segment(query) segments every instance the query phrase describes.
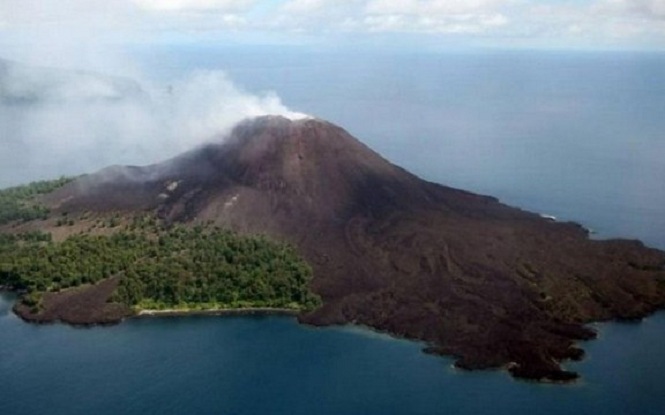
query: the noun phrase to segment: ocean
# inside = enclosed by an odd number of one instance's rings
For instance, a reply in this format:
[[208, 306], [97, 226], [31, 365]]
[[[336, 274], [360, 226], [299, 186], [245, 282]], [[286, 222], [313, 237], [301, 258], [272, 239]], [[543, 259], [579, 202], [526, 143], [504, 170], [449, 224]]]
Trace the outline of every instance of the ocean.
[[[640, 239], [649, 245], [665, 249], [665, 82], [665, 55], [621, 52], [593, 53], [490, 51], [432, 53], [391, 52], [357, 53], [291, 49], [233, 48], [208, 46], [135, 50], [145, 69], [164, 84], [194, 69], [221, 69], [250, 93], [274, 90], [288, 107], [335, 122], [388, 159], [429, 180], [497, 197], [508, 204], [579, 223], [593, 230], [596, 238], [624, 237]], [[504, 371], [463, 372], [451, 368], [452, 359], [422, 354], [423, 345], [354, 327], [310, 328], [287, 317], [191, 317], [134, 319], [114, 327], [74, 328], [58, 324], [43, 326], [24, 324], [10, 312], [12, 296], [0, 296], [0, 372], [6, 380], [0, 388], [0, 411], [9, 414], [186, 414], [499, 414], [518, 413], [661, 414], [665, 404], [665, 313], [661, 312], [638, 323], [598, 323], [599, 339], [582, 344], [588, 355], [584, 361], [567, 365], [582, 374], [581, 382], [571, 385], [545, 385], [513, 380]]]
[[0, 298], [0, 373], [5, 378], [0, 391], [0, 411], [13, 415], [44, 414], [269, 414], [474, 414], [538, 413], [547, 415], [579, 413], [660, 415], [665, 404], [663, 337], [665, 330], [665, 313], [659, 313], [638, 324], [605, 323], [597, 326], [601, 338], [583, 345], [589, 355], [583, 362], [568, 365], [582, 373], [582, 381], [572, 385], [546, 385], [514, 380], [503, 371], [463, 372], [452, 368], [452, 359], [422, 354], [422, 344], [394, 338], [365, 329], [352, 327], [315, 328], [299, 325], [294, 318], [273, 316], [255, 317], [155, 317], [136, 319], [111, 327], [75, 328], [59, 324], [42, 326], [26, 324], [10, 312], [11, 297], [4, 293]]

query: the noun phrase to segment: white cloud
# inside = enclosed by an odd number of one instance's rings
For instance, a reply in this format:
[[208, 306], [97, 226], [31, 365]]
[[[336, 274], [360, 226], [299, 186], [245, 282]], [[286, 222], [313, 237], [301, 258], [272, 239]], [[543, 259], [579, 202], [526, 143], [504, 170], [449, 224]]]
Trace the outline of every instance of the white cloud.
[[391, 0], [357, 0], [342, 2], [330, 0], [290, 0], [283, 4], [274, 20], [275, 26], [282, 29], [295, 29], [299, 31], [334, 32], [411, 33], [482, 33], [508, 23], [509, 18], [498, 11], [500, 6], [510, 3], [513, 0], [473, 0], [466, 2], [455, 1]]
[[519, 9], [515, 17], [516, 23], [509, 28], [513, 35], [525, 39], [533, 39], [543, 45], [548, 43], [560, 46], [570, 45], [574, 47], [580, 45], [588, 47], [598, 46], [603, 47], [621, 46], [626, 47], [643, 44], [665, 46], [665, 23], [662, 18], [658, 17], [659, 7], [663, 7], [665, 1], [641, 0], [596, 0], [583, 3], [549, 4], [530, 4]]
[[448, 16], [409, 16], [394, 14], [392, 15], [374, 15], [368, 16], [364, 19], [364, 23], [367, 29], [372, 32], [409, 32], [463, 34], [479, 34], [508, 23], [508, 19], [501, 14], [485, 15], [464, 14]]
[[599, 3], [599, 8], [617, 14], [624, 14], [640, 16], [644, 18], [660, 20], [665, 18], [665, 0], [604, 0]]
[[384, 14], [393, 15], [397, 14], [406, 15], [432, 16], [451, 15], [460, 15], [474, 13], [486, 14], [499, 8], [511, 2], [504, 0], [469, 0], [465, 1], [449, 0], [371, 0], [367, 3], [366, 12], [370, 14]]
[[455, 35], [453, 39], [482, 39], [490, 44], [571, 45], [602, 43], [608, 44], [620, 38], [623, 46], [646, 44], [665, 47], [665, 0], [454, 0], [278, 0], [266, 1], [244, 0], [94, 0], [0, 0], [0, 46], [19, 33], [25, 39], [36, 38], [35, 49], [58, 50], [51, 46], [66, 37], [86, 42], [109, 39], [119, 42], [158, 38], [162, 36], [214, 39], [219, 33], [230, 32], [269, 42], [279, 34], [281, 39], [295, 33], [316, 36], [327, 36], [341, 33], [345, 36], [373, 34], [419, 34], [425, 36]]
[[253, 0], [131, 0], [140, 7], [148, 10], [165, 11], [212, 11], [235, 12], [244, 11], [250, 8], [254, 2]]
[[99, 29], [105, 29], [110, 24], [124, 25], [122, 23], [131, 23], [133, 5], [124, 0], [111, 2], [102, 0], [0, 0], [0, 20], [5, 20], [9, 27], [21, 27], [69, 24], [86, 25], [104, 25]]
[[286, 0], [276, 11], [274, 15], [269, 18], [269, 23], [270, 27], [280, 30], [303, 32], [332, 32], [343, 30], [345, 23], [352, 19], [354, 20], [362, 16], [362, 10], [366, 0], [349, 0], [345, 1], [327, 0]]
[[367, 16], [364, 20], [369, 31], [388, 32], [396, 31], [404, 32], [440, 33], [457, 34], [482, 34], [508, 24], [509, 18], [501, 12], [502, 8], [513, 2], [508, 0], [471, 0], [467, 1], [441, 0], [426, 1], [422, 0], [371, 0], [366, 4], [365, 11]]
[[326, 9], [331, 8], [335, 3], [339, 4], [339, 2], [328, 0], [289, 0], [282, 6], [282, 10], [287, 13], [308, 14], [320, 12]]

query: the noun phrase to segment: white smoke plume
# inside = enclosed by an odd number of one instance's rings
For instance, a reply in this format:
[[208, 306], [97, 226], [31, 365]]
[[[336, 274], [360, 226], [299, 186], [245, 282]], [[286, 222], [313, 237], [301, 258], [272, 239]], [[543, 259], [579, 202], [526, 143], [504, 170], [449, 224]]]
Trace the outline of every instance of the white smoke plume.
[[247, 117], [271, 114], [281, 115], [294, 119], [306, 116], [289, 110], [275, 93], [251, 94], [236, 86], [223, 71], [198, 71], [168, 85], [140, 84], [133, 80], [103, 76], [88, 72], [78, 72], [55, 69], [37, 68], [0, 60], [0, 187], [41, 179], [92, 172], [110, 165], [121, 164], [143, 165], [160, 161], [178, 154], [210, 140], [220, 139], [237, 122]]

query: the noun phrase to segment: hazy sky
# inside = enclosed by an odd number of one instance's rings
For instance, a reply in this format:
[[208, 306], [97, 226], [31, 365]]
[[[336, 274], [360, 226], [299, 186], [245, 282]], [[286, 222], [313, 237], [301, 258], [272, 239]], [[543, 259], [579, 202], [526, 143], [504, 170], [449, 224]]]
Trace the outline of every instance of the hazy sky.
[[[200, 45], [230, 46], [265, 45], [274, 53], [282, 46], [303, 47], [305, 51], [431, 50], [438, 51], [489, 48], [600, 50], [665, 50], [665, 0], [265, 0], [0, 0], [0, 57], [22, 63], [0, 73], [0, 186], [41, 178], [90, 171], [112, 164], [155, 162], [211, 138], [244, 117], [266, 113], [290, 113], [277, 94], [269, 91], [247, 92], [217, 67], [176, 79], [166, 95], [164, 85], [154, 85], [151, 74], [135, 56], [139, 50], [143, 59], [154, 53], [154, 45], [181, 50]], [[50, 68], [83, 69], [107, 75], [119, 75], [135, 80], [145, 94], [132, 95], [116, 90], [115, 80], [61, 73]]]
[[122, 44], [130, 42], [157, 42], [221, 41], [264, 44], [280, 44], [363, 45], [386, 47], [397, 44], [406, 47], [496, 47], [588, 49], [665, 49], [665, 0], [346, 0], [61, 0], [0, 0], [0, 46], [5, 49], [33, 47], [53, 51], [74, 40], [82, 44], [101, 41], [111, 44]]

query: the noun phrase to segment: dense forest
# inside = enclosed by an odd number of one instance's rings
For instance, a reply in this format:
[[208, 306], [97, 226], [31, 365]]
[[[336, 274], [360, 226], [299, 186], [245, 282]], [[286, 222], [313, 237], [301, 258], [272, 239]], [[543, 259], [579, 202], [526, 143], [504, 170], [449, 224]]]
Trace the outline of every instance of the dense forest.
[[[109, 218], [109, 227], [116, 228], [112, 234], [81, 233], [70, 236], [62, 242], [54, 242], [49, 233], [36, 232], [22, 233], [0, 233], [0, 285], [24, 292], [23, 301], [37, 311], [41, 305], [43, 292], [57, 292], [64, 289], [95, 283], [110, 277], [118, 277], [118, 286], [111, 300], [141, 309], [190, 308], [196, 309], [262, 307], [288, 308], [296, 310], [309, 309], [318, 305], [319, 299], [308, 290], [312, 269], [300, 258], [292, 247], [272, 241], [260, 236], [242, 236], [210, 225], [190, 227], [180, 225], [164, 226], [151, 216], [137, 217], [120, 227], [117, 216]], [[56, 181], [34, 183], [24, 186], [0, 190], [0, 225], [19, 220], [25, 221], [48, 218], [48, 209], [35, 201], [36, 196], [49, 192], [67, 183], [69, 179], [64, 178]]]
[[49, 212], [47, 208], [34, 200], [38, 195], [48, 193], [64, 185], [73, 179], [63, 177], [57, 180], [35, 182], [22, 186], [18, 186], [0, 190], [0, 225], [6, 224], [17, 220], [26, 221], [37, 219], [44, 219], [48, 216]]
[[0, 235], [0, 284], [27, 291], [24, 300], [28, 305], [39, 307], [40, 292], [55, 291], [94, 282], [117, 275], [120, 281], [112, 300], [143, 309], [180, 308], [215, 308], [272, 307], [296, 309], [309, 309], [318, 305], [318, 299], [307, 290], [312, 269], [289, 246], [273, 242], [261, 236], [245, 237], [217, 228], [173, 226], [167, 229], [158, 225], [146, 226], [141, 218], [130, 226], [111, 235], [74, 235], [59, 243], [52, 242], [49, 234]]

